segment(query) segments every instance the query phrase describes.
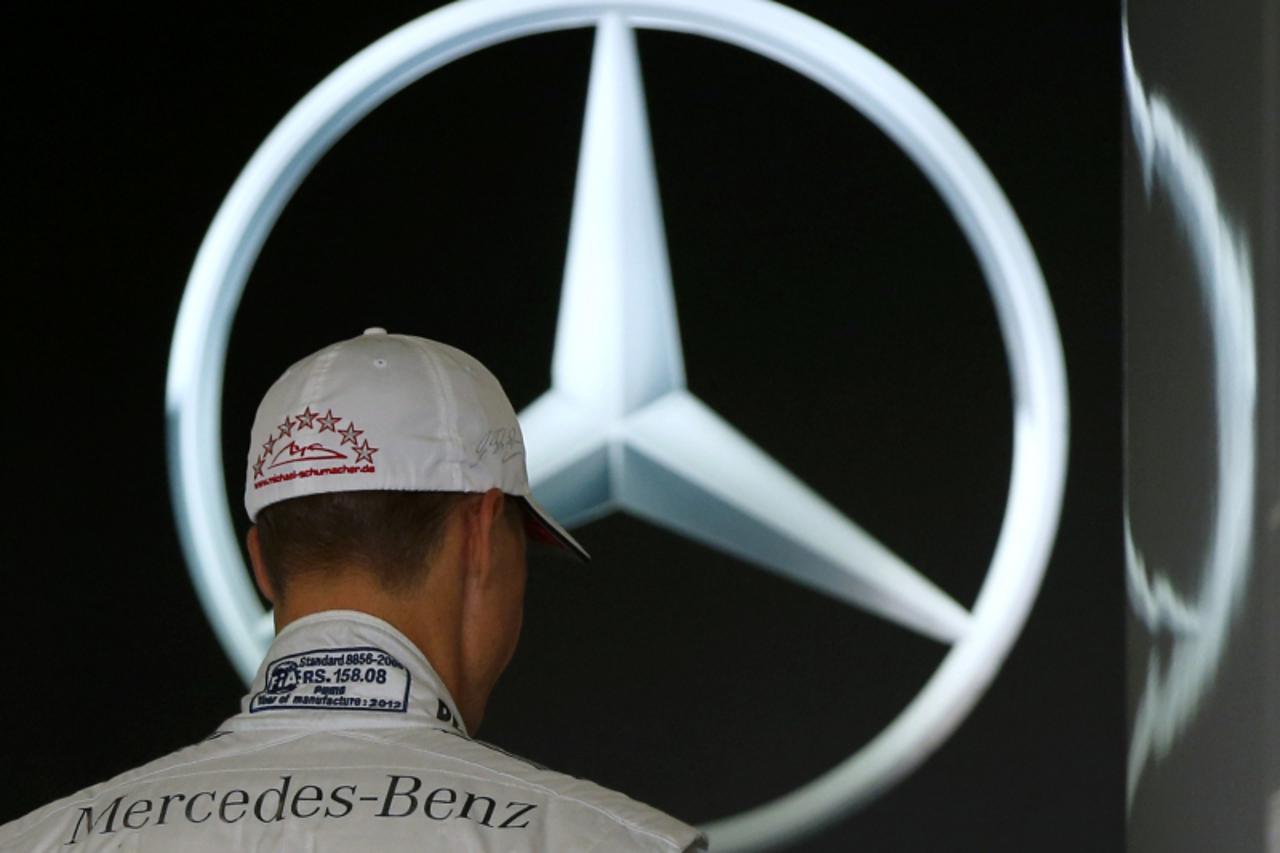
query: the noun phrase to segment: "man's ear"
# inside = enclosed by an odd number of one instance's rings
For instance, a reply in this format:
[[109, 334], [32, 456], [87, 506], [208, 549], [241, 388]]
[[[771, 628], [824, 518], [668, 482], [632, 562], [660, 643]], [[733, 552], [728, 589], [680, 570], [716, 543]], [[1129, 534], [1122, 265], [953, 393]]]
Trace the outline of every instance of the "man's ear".
[[246, 535], [246, 542], [255, 581], [260, 592], [273, 606], [277, 601], [276, 591], [273, 586], [262, 556], [257, 526], [255, 525], [250, 527]]
[[493, 563], [493, 558], [499, 527], [506, 522], [504, 515], [506, 500], [505, 494], [499, 489], [491, 488], [480, 496], [468, 509], [466, 528], [467, 532], [468, 580], [474, 582], [487, 583]]

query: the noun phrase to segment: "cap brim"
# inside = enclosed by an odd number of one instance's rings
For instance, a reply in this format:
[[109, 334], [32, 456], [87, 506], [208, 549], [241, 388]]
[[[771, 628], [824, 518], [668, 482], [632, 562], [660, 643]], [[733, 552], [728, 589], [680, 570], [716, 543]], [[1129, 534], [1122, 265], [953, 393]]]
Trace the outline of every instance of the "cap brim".
[[525, 510], [526, 530], [531, 538], [563, 549], [582, 562], [589, 562], [591, 558], [589, 554], [577, 540], [552, 518], [548, 512], [529, 496], [522, 496], [521, 501]]

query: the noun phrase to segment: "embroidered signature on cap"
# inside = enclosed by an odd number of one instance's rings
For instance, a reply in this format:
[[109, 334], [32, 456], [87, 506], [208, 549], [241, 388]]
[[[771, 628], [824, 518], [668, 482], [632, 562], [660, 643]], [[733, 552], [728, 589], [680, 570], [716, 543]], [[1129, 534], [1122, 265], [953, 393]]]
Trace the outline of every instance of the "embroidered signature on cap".
[[475, 452], [477, 461], [483, 460], [489, 454], [500, 454], [504, 463], [524, 453], [524, 448], [521, 436], [517, 428], [504, 428], [492, 429], [483, 436], [475, 447]]

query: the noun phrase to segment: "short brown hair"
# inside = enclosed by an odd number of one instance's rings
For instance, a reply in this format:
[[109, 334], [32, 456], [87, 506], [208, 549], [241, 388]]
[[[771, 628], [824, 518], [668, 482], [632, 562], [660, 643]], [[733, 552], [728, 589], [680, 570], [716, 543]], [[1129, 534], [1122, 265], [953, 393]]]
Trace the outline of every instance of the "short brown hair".
[[446, 519], [467, 494], [454, 492], [356, 491], [310, 495], [282, 501], [261, 509], [256, 517], [260, 547], [266, 573], [278, 598], [283, 598], [290, 580], [304, 574], [329, 573], [354, 566], [373, 574], [385, 591], [404, 591], [422, 578], [430, 557], [442, 542]]

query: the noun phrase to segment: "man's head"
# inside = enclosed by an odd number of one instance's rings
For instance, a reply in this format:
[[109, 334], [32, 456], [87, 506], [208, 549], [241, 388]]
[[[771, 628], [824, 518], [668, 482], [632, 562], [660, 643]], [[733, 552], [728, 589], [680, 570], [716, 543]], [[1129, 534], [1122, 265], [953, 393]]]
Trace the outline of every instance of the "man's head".
[[272, 385], [260, 404], [251, 434], [244, 504], [252, 521], [263, 508], [292, 498], [339, 492], [387, 491], [480, 493], [495, 488], [516, 499], [528, 515], [531, 535], [561, 545], [584, 560], [587, 552], [531, 498], [521, 426], [498, 380], [476, 358], [442, 343], [373, 328], [356, 338], [335, 343], [295, 363]]
[[245, 505], [256, 524], [247, 540], [258, 585], [275, 606], [277, 627], [319, 610], [354, 609], [380, 616], [399, 628], [426, 654], [447, 684], [469, 725], [477, 725], [489, 692], [513, 653], [520, 628], [525, 578], [525, 533], [557, 543], [585, 558], [585, 551], [531, 499], [525, 464], [523, 441], [516, 415], [496, 379], [476, 359], [443, 344], [373, 329], [361, 337], [330, 346], [294, 365], [267, 391], [254, 422]]

